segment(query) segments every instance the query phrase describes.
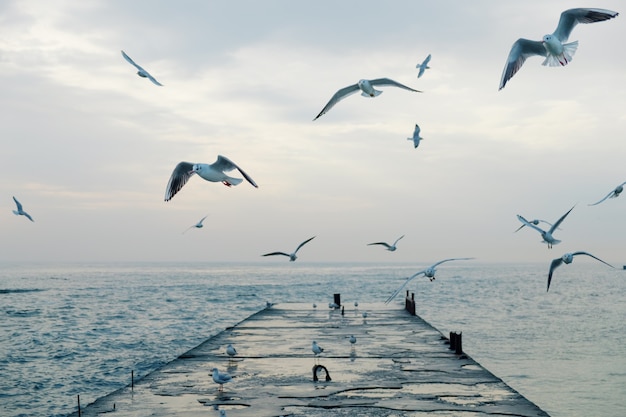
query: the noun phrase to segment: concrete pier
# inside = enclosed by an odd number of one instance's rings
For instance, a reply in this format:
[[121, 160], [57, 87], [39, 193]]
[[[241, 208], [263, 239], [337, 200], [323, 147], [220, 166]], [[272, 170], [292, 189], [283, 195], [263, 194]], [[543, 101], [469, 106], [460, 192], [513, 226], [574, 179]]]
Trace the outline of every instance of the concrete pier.
[[[404, 310], [378, 304], [330, 310], [326, 305], [315, 308], [310, 304], [276, 304], [253, 315], [231, 328], [227, 329], [142, 379], [97, 401], [81, 410], [81, 416], [99, 416], [111, 413], [116, 416], [219, 416], [222, 409], [228, 417], [297, 416], [473, 416], [511, 416], [532, 417], [549, 415], [466, 355], [449, 349], [448, 339], [426, 322]], [[230, 374], [233, 378], [221, 390], [211, 377], [213, 367]], [[324, 350], [318, 358], [314, 357], [311, 346], [314, 339]], [[226, 346], [230, 343], [236, 348], [237, 354], [232, 360], [226, 353]], [[349, 342], [352, 334], [358, 339], [354, 345]]]

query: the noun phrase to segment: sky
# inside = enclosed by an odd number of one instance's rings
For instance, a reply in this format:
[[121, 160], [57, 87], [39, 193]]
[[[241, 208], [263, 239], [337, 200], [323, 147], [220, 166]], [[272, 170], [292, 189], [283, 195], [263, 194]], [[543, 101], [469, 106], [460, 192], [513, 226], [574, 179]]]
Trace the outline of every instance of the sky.
[[[531, 57], [501, 92], [497, 88], [512, 43], [520, 37], [537, 40], [555, 30], [561, 11], [582, 5], [568, 1], [501, 2], [496, 0], [316, 1], [92, 1], [5, 0], [0, 2], [0, 127], [0, 261], [48, 262], [170, 261], [287, 262], [287, 258], [261, 258], [265, 252], [292, 251], [306, 238], [317, 236], [297, 254], [304, 262], [414, 262], [421, 266], [449, 257], [473, 257], [483, 262], [548, 262], [566, 252], [585, 250], [619, 267], [626, 261], [626, 195], [588, 207], [625, 180], [626, 85], [625, 17], [575, 27], [569, 41], [580, 41], [572, 63], [562, 68], [543, 67], [541, 57]], [[213, 163], [220, 154], [232, 159], [258, 183], [258, 190], [246, 182], [230, 188], [195, 177], [169, 202], [164, 201], [165, 188], [173, 168], [181, 161]], [[314, 118], [337, 90], [363, 79], [387, 77], [424, 92], [418, 93], [382, 86], [383, 94], [373, 99], [354, 94], [314, 122]], [[555, 236], [563, 242], [549, 250], [536, 231], [520, 227], [516, 215], [553, 222], [575, 205]], [[159, 87], [144, 79], [121, 57], [122, 49], [165, 86]], [[620, 0], [588, 0], [583, 6], [622, 11]], [[395, 253], [367, 243], [394, 240], [404, 234]], [[15, 195], [36, 222], [12, 214]], [[408, 140], [418, 122], [424, 139], [416, 150]], [[431, 53], [430, 69], [418, 80], [416, 65]], [[206, 215], [203, 228], [182, 232]]]

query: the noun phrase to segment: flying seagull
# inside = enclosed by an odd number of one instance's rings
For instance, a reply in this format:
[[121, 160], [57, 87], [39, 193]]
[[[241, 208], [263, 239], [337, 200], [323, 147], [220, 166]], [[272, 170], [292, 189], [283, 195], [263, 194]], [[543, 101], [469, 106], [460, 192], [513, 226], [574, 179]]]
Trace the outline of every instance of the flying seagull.
[[290, 254], [283, 252], [273, 252], [262, 255], [262, 256], [266, 256], [281, 255], [289, 257], [290, 262], [294, 262], [297, 258], [296, 254], [300, 248], [310, 241], [315, 238], [315, 236], [306, 240], [299, 245], [298, 246], [294, 252]]
[[153, 76], [140, 66], [137, 64], [122, 50], [121, 53], [124, 58], [132, 65], [138, 70], [137, 75], [141, 77], [150, 79], [154, 84], [158, 86], [162, 86], [162, 84], [157, 81]]
[[419, 69], [419, 72], [417, 77], [420, 78], [424, 73], [426, 69], [430, 69], [430, 66], [429, 68], [428, 64], [431, 58], [431, 54], [429, 54], [424, 60], [421, 64], [417, 64], [416, 67], [417, 68]]
[[[552, 224], [544, 220], [539, 219], [535, 219], [527, 222], [536, 225], [537, 225], [541, 222], [545, 223], [549, 226], [552, 226]], [[522, 224], [519, 228], [514, 231], [514, 233], [526, 226], [526, 224], [522, 223]]]
[[177, 165], [171, 175], [166, 188], [165, 201], [171, 200], [177, 192], [181, 190], [182, 188], [193, 175], [197, 173], [202, 178], [208, 181], [215, 182], [221, 182], [228, 187], [240, 184], [243, 180], [239, 178], [230, 177], [224, 173], [235, 169], [239, 171], [248, 182], [256, 188], [258, 187], [254, 180], [245, 173], [242, 169], [229, 159], [219, 154], [217, 160], [212, 164], [199, 163], [181, 162]]
[[403, 235], [397, 239], [396, 240], [392, 245], [387, 244], [389, 243], [383, 242], [377, 242], [366, 244], [369, 245], [380, 245], [385, 246], [388, 251], [394, 251], [397, 249], [396, 245], [398, 241], [404, 237], [404, 235]]
[[213, 368], [212, 373], [212, 378], [215, 383], [219, 384], [219, 391], [223, 391], [223, 384], [230, 382], [233, 378], [227, 373], [220, 373], [217, 368]]
[[392, 86], [415, 92], [420, 92], [422, 91], [416, 90], [388, 78], [380, 78], [371, 80], [361, 79], [355, 84], [343, 88], [337, 91], [326, 105], [317, 116], [313, 119], [314, 121], [327, 112], [340, 101], [349, 96], [359, 91], [360, 90], [363, 97], [375, 97], [381, 94], [383, 92], [374, 88], [376, 86]]
[[199, 222], [194, 225], [191, 226], [184, 231], [183, 234], [190, 229], [195, 227], [196, 228], [202, 228], [203, 226], [203, 222], [206, 218], [209, 215], [205, 216], [199, 221]]
[[414, 136], [406, 139], [413, 142], [414, 146], [414, 148], [417, 148], [419, 146], [420, 142], [423, 138], [419, 136], [421, 130], [418, 124], [415, 124], [415, 129], [413, 135]]
[[579, 255], [586, 255], [595, 259], [613, 268], [613, 266], [591, 254], [583, 251], [577, 251], [579, 252], [567, 253], [562, 256], [562, 257], [552, 260], [550, 267], [547, 284], [547, 290], [548, 292], [552, 278], [553, 273], [555, 269], [564, 263], [568, 264], [572, 263], [574, 256]]
[[23, 207], [21, 203], [13, 196], [13, 199], [16, 204], [17, 208], [17, 210], [13, 210], [13, 213], [16, 215], [22, 215], [26, 217], [33, 222], [35, 221], [32, 218], [28, 213], [23, 210]]
[[604, 198], [597, 202], [592, 204], [589, 204], [589, 206], [593, 206], [598, 204], [602, 202], [608, 198], [615, 198], [619, 196], [623, 190], [624, 189], [624, 185], [626, 185], [626, 182], [623, 183], [619, 185], [606, 196]]
[[541, 41], [536, 41], [520, 38], [513, 44], [505, 65], [500, 82], [499, 90], [505, 87], [508, 80], [512, 78], [521, 67], [527, 58], [534, 55], [540, 55], [546, 58], [541, 65], [548, 66], [565, 66], [570, 62], [578, 46], [578, 41], [566, 43], [574, 27], [579, 23], [591, 23], [603, 21], [616, 17], [618, 13], [610, 10], [594, 8], [574, 8], [562, 12], [556, 30], [551, 34], [545, 35]]
[[542, 229], [532, 223], [527, 221], [523, 216], [517, 214], [517, 218], [526, 226], [528, 226], [538, 231], [542, 236], [543, 240], [548, 246], [548, 248], [552, 248], [553, 245], [562, 242], [559, 240], [555, 239], [552, 235], [568, 214], [573, 210], [574, 206], [560, 218], [552, 225], [548, 231]]
[[423, 270], [419, 271], [406, 279], [404, 283], [396, 290], [394, 292], [384, 303], [387, 304], [394, 299], [396, 295], [411, 281], [416, 277], [422, 274], [430, 279], [430, 281], [435, 280], [436, 267], [441, 264], [445, 262], [457, 260], [470, 260], [474, 258], [449, 258], [438, 262]]

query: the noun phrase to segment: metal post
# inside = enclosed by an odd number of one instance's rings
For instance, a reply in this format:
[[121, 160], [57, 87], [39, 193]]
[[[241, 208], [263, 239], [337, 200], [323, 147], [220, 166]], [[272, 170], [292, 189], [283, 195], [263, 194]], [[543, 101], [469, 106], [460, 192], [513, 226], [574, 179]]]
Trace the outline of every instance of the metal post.
[[334, 303], [339, 306], [341, 306], [341, 298], [340, 294], [336, 293], [338, 294], [334, 294]]

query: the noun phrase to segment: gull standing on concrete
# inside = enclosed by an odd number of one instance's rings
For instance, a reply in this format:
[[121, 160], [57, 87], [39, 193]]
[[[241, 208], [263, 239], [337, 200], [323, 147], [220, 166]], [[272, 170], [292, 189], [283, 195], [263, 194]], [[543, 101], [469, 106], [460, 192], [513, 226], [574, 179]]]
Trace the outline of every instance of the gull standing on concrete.
[[549, 249], [555, 244], [562, 242], [556, 239], [552, 235], [568, 214], [573, 210], [574, 206], [560, 218], [552, 225], [548, 231], [546, 231], [533, 224], [529, 222], [523, 217], [521, 215], [517, 215], [518, 219], [525, 225], [530, 227], [538, 231], [541, 235], [543, 239], [543, 242], [547, 244]]
[[556, 30], [551, 34], [545, 35], [541, 41], [534, 41], [522, 38], [518, 39], [512, 46], [503, 71], [499, 87], [499, 91], [505, 86], [508, 80], [512, 78], [521, 67], [527, 58], [534, 55], [544, 56], [546, 58], [541, 65], [548, 66], [565, 66], [570, 62], [578, 46], [578, 41], [566, 43], [574, 27], [579, 23], [591, 23], [603, 21], [616, 17], [618, 13], [610, 10], [593, 8], [574, 8], [562, 12]]
[[[537, 225], [541, 222], [545, 223], [549, 226], [552, 226], [552, 224], [544, 220], [539, 219], [535, 219], [527, 222], [536, 225]], [[527, 225], [523, 223], [519, 228], [514, 231], [514, 233], [526, 226]]]
[[230, 359], [235, 358], [233, 357], [237, 355], [237, 353], [236, 349], [231, 345], [233, 344], [228, 344], [226, 348], [226, 352]]
[[421, 130], [418, 124], [415, 124], [415, 127], [414, 132], [412, 137], [406, 139], [413, 142], [415, 148], [419, 147], [420, 141], [424, 138], [420, 137], [420, 132]]
[[219, 154], [217, 160], [212, 164], [200, 163], [180, 162], [175, 168], [171, 175], [166, 188], [165, 201], [171, 200], [176, 193], [181, 190], [186, 183], [194, 174], [198, 174], [202, 178], [211, 182], [220, 182], [229, 187], [240, 184], [243, 180], [239, 178], [230, 177], [224, 173], [237, 169], [248, 182], [256, 188], [258, 187], [254, 180], [250, 177], [237, 165], [229, 159]]
[[195, 227], [196, 228], [202, 228], [203, 226], [203, 222], [206, 218], [209, 215], [205, 216], [199, 221], [199, 222], [194, 225], [191, 226], [184, 231], [183, 234], [190, 229]]
[[619, 196], [623, 190], [624, 189], [624, 185], [626, 185], [626, 182], [623, 183], [619, 185], [606, 196], [604, 198], [597, 202], [592, 204], [589, 204], [589, 206], [593, 206], [598, 204], [604, 201], [608, 198], [615, 198]]
[[431, 54], [429, 54], [424, 60], [421, 64], [417, 64], [416, 67], [417, 69], [418, 67], [419, 71], [417, 78], [420, 78], [424, 73], [426, 69], [430, 69], [430, 66], [429, 68], [428, 64], [431, 59]]
[[324, 350], [323, 348], [318, 345], [316, 341], [313, 341], [312, 344], [312, 352], [314, 353], [314, 357], [317, 359], [319, 354], [321, 354]]
[[217, 368], [213, 368], [212, 373], [212, 377], [214, 382], [220, 385], [219, 390], [219, 391], [223, 391], [223, 384], [230, 382], [232, 378], [229, 374], [225, 373], [220, 373]]
[[404, 237], [404, 235], [402, 235], [391, 245], [385, 242], [376, 242], [367, 244], [368, 246], [371, 245], [380, 245], [385, 246], [388, 251], [394, 251], [397, 249], [396, 245], [398, 241]]
[[13, 213], [16, 215], [22, 215], [29, 219], [32, 222], [34, 222], [33, 218], [26, 212], [23, 209], [23, 207], [21, 203], [13, 196], [13, 199], [16, 204], [17, 210], [13, 210]]
[[310, 241], [315, 238], [315, 236], [306, 240], [299, 245], [298, 246], [294, 252], [289, 254], [284, 252], [273, 252], [261, 255], [262, 256], [268, 256], [281, 255], [289, 257], [290, 262], [294, 262], [297, 258], [296, 254], [300, 248]]
[[423, 274], [425, 276], [429, 278], [431, 282], [435, 279], [436, 267], [441, 264], [445, 262], [457, 260], [470, 260], [475, 258], [448, 258], [450, 259], [445, 259], [438, 262], [425, 269], [418, 272], [407, 278], [403, 284], [396, 290], [393, 293], [384, 303], [387, 304], [394, 299], [396, 295], [412, 280], [416, 277]]
[[140, 66], [137, 64], [122, 50], [121, 53], [124, 58], [138, 70], [137, 74], [141, 77], [150, 79], [154, 84], [158, 86], [162, 86], [162, 84], [157, 81], [153, 76]]
[[381, 94], [383, 92], [374, 88], [376, 86], [392, 86], [397, 87], [414, 92], [421, 92], [388, 78], [380, 78], [371, 80], [361, 79], [355, 84], [343, 88], [337, 91], [326, 105], [314, 119], [314, 121], [329, 111], [332, 107], [345, 98], [359, 91], [363, 97], [375, 97]]
[[595, 259], [607, 265], [612, 268], [614, 268], [613, 266], [591, 254], [587, 252], [581, 251], [570, 253], [565, 253], [562, 257], [555, 259], [551, 262], [548, 278], [547, 285], [547, 291], [549, 291], [550, 285], [552, 278], [553, 273], [555, 269], [564, 263], [569, 264], [573, 262], [573, 257], [577, 255], [586, 255]]
[[357, 340], [355, 336], [353, 335], [351, 335], [349, 339], [350, 342], [353, 347], [354, 347], [355, 343], [356, 345]]

